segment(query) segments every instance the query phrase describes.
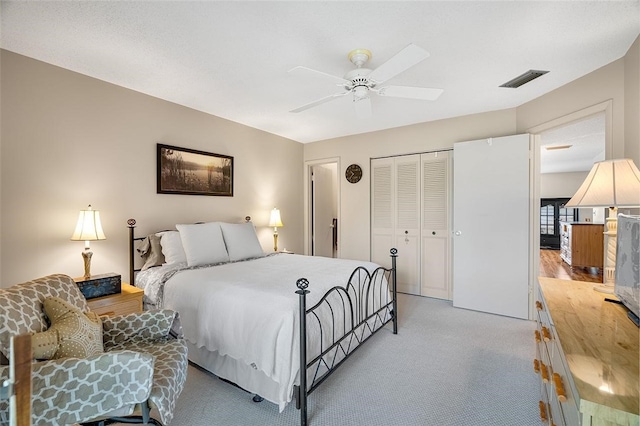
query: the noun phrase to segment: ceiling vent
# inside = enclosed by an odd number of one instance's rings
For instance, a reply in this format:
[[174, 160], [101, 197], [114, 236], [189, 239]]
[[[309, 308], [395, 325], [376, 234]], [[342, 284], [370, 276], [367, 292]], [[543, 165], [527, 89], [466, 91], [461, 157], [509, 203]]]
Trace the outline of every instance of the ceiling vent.
[[521, 75], [516, 77], [513, 79], [499, 86], [499, 87], [512, 88], [517, 88], [545, 74], [550, 71], [533, 70], [529, 70]]

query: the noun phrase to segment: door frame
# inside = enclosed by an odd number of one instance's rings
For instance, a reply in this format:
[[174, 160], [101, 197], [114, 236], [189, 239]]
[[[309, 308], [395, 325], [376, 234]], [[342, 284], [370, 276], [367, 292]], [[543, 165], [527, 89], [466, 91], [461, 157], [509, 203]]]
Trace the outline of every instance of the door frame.
[[337, 172], [338, 176], [336, 188], [337, 209], [338, 231], [337, 257], [340, 257], [342, 240], [341, 235], [341, 182], [340, 176], [341, 172], [341, 168], [340, 157], [332, 157], [323, 159], [305, 161], [304, 166], [304, 255], [310, 255], [312, 251], [312, 241], [311, 236], [313, 232], [311, 228], [312, 224], [311, 216], [313, 213], [311, 209], [312, 201], [312, 166], [335, 163], [337, 166]]
[[532, 166], [531, 170], [533, 187], [531, 207], [531, 237], [532, 246], [530, 262], [530, 281], [533, 285], [530, 296], [530, 319], [533, 319], [534, 305], [534, 299], [533, 294], [537, 293], [539, 285], [538, 281], [540, 256], [540, 184], [540, 165], [541, 133], [558, 127], [562, 127], [587, 118], [593, 115], [603, 112], [605, 113], [605, 159], [613, 159], [613, 135], [612, 116], [613, 100], [608, 100], [576, 111], [524, 130], [532, 135], [533, 141]]

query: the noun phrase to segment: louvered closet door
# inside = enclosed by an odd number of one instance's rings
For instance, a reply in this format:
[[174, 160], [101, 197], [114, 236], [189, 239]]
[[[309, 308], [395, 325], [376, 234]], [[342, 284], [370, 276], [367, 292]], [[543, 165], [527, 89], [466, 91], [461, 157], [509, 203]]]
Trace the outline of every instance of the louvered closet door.
[[421, 295], [425, 296], [451, 300], [451, 281], [449, 272], [450, 252], [450, 190], [451, 172], [449, 151], [425, 154], [421, 155], [421, 172], [422, 190], [421, 209], [422, 213], [421, 248]]
[[392, 267], [389, 253], [390, 248], [394, 247], [394, 235], [393, 231], [394, 227], [394, 162], [393, 158], [385, 158], [383, 159], [376, 159], [371, 161], [371, 261], [388, 268]]
[[398, 249], [397, 277], [398, 283], [397, 288], [399, 292], [421, 295], [420, 280], [420, 165], [420, 155], [410, 155], [395, 158], [395, 182], [394, 186], [395, 192], [395, 245]]

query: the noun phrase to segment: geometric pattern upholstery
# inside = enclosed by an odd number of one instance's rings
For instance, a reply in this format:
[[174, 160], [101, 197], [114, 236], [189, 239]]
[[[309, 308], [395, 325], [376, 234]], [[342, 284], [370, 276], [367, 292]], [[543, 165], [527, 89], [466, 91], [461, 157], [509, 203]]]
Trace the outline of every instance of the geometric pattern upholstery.
[[51, 275], [48, 276], [0, 290], [0, 297], [2, 301], [0, 308], [0, 350], [8, 359], [9, 355], [9, 344], [11, 336], [45, 331], [48, 327], [47, 319], [43, 309], [43, 302], [46, 297], [58, 297], [79, 308], [85, 313], [88, 309], [86, 300], [73, 280], [65, 275]]
[[[152, 382], [154, 363], [151, 355], [128, 351], [123, 351], [116, 353], [95, 355], [84, 359], [70, 358], [34, 363], [32, 373], [32, 424], [58, 426], [82, 422], [106, 415], [117, 409], [129, 406], [131, 412], [137, 403], [141, 403], [147, 400]], [[4, 366], [0, 375], [2, 380], [9, 377], [9, 366]]]
[[[113, 317], [102, 317], [103, 329], [104, 354], [98, 354], [84, 358], [65, 358], [34, 363], [32, 367], [32, 425], [62, 425], [87, 422], [106, 417], [115, 412], [121, 417], [124, 411], [131, 415], [136, 405], [147, 402], [151, 408], [156, 408], [163, 424], [169, 424], [173, 417], [173, 409], [186, 381], [187, 367], [187, 347], [182, 339], [181, 330], [177, 313], [167, 309]], [[53, 275], [0, 290], [0, 352], [9, 356], [9, 340], [13, 335], [43, 332], [48, 326], [43, 310], [43, 302], [46, 297], [58, 297], [87, 312], [86, 300], [73, 280], [66, 275]], [[0, 401], [0, 426], [9, 425], [8, 401]], [[9, 378], [9, 367], [0, 366], [0, 381]]]
[[[152, 355], [155, 359], [153, 379], [153, 384], [149, 398], [149, 406], [158, 410], [162, 423], [167, 424], [172, 420], [174, 407], [178, 396], [182, 391], [186, 379], [188, 362], [186, 345], [183, 340], [177, 312], [165, 309], [151, 311], [123, 316], [102, 317], [104, 330], [103, 341], [105, 351], [109, 352], [127, 349]], [[179, 340], [170, 336], [171, 329], [180, 331]]]

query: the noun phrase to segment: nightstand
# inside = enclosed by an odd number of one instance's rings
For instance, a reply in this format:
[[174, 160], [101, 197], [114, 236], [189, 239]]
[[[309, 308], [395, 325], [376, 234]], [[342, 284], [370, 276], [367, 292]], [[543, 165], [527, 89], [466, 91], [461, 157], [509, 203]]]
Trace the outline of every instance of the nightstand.
[[121, 293], [114, 294], [87, 300], [89, 309], [99, 315], [115, 316], [116, 315], [124, 315], [132, 313], [142, 312], [143, 308], [142, 304], [144, 292], [143, 290], [123, 282], [121, 285]]

